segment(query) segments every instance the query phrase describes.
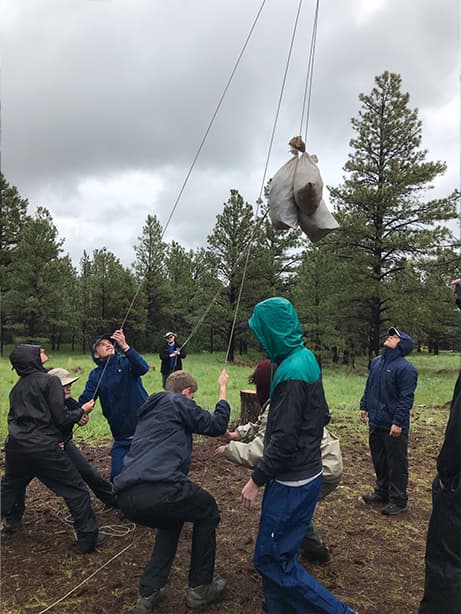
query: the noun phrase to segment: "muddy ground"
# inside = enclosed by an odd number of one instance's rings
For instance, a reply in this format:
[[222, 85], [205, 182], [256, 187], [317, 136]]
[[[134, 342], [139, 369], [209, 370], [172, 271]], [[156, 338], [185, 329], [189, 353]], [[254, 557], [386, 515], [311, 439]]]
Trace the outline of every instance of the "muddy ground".
[[[410, 438], [409, 512], [395, 517], [385, 517], [377, 507], [368, 507], [361, 502], [359, 494], [368, 491], [373, 481], [371, 462], [362, 427], [354, 431], [338, 422], [331, 428], [341, 437], [345, 470], [343, 482], [337, 490], [317, 506], [315, 519], [332, 554], [332, 562], [324, 567], [303, 562], [306, 568], [338, 597], [363, 614], [405, 614], [417, 611], [423, 588], [425, 538], [430, 512], [430, 487], [443, 430], [434, 435], [428, 425], [415, 425]], [[95, 554], [77, 555], [70, 527], [66, 523], [67, 512], [63, 503], [35, 479], [28, 488], [27, 507], [20, 530], [14, 536], [2, 537], [1, 612], [11, 614], [52, 612], [80, 614], [116, 614], [133, 611], [139, 577], [151, 551], [154, 535], [153, 531], [123, 521], [115, 511], [103, 512], [101, 504], [94, 500], [100, 525], [108, 537]], [[216, 573], [228, 581], [229, 589], [226, 600], [202, 612], [235, 614], [262, 612], [261, 580], [251, 564], [259, 517], [259, 506], [251, 511], [245, 510], [239, 501], [240, 492], [250, 472], [212, 454], [220, 441], [200, 438], [195, 443], [191, 477], [212, 493], [218, 501], [222, 514], [218, 535]], [[191, 526], [185, 525], [167, 590], [167, 599], [157, 608], [160, 614], [179, 614], [188, 611], [184, 603], [190, 554]], [[82, 450], [100, 471], [107, 476], [109, 465], [109, 442], [96, 449], [82, 443]]]

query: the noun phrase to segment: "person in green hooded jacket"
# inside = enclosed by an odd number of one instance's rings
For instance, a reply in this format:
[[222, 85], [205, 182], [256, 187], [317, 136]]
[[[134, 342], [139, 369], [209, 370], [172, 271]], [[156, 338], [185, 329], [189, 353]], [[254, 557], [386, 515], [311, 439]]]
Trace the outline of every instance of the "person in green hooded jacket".
[[340, 601], [302, 567], [298, 560], [298, 552], [314, 511], [322, 480], [321, 440], [324, 426], [329, 422], [330, 416], [324, 392], [319, 365], [313, 353], [304, 346], [302, 330], [296, 311], [288, 299], [274, 297], [256, 304], [248, 326], [271, 361], [279, 365], [271, 383], [271, 401], [265, 434], [263, 456], [254, 469], [249, 480], [242, 489], [241, 498], [245, 506], [250, 508], [258, 496], [260, 486], [265, 486], [258, 536], [254, 556], [255, 569], [262, 575], [265, 606], [269, 614], [319, 612], [330, 614], [353, 614], [353, 610], [346, 604]]

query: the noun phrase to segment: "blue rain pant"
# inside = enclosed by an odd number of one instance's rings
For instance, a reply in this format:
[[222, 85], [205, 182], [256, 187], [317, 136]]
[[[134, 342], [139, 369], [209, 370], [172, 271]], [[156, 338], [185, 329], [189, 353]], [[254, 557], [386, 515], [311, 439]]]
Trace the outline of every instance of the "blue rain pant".
[[265, 602], [269, 614], [308, 614], [315, 613], [338, 614], [353, 614], [353, 610], [340, 601], [302, 567], [298, 561], [298, 552], [314, 511], [322, 480], [321, 476], [303, 486], [294, 487], [283, 485], [275, 481], [270, 481], [266, 486], [263, 500], [259, 531], [255, 549], [254, 562], [255, 567], [262, 577]]

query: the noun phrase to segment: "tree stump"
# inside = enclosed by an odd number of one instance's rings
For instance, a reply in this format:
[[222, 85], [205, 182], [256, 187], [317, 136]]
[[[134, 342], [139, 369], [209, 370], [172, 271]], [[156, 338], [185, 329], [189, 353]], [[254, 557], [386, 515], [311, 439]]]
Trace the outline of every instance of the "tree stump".
[[255, 422], [257, 419], [261, 411], [261, 407], [258, 401], [255, 390], [241, 390], [240, 393], [241, 406], [239, 422], [241, 424], [245, 424], [248, 422]]

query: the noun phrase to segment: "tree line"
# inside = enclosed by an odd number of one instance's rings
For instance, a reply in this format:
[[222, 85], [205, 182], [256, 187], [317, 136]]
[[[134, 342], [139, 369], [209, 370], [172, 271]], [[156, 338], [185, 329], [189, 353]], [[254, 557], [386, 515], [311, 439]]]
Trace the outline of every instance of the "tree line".
[[358, 95], [361, 105], [358, 116], [352, 119], [351, 152], [345, 164], [342, 185], [328, 188], [336, 217], [341, 228], [314, 245], [299, 231], [277, 231], [271, 226], [267, 202], [261, 203], [258, 215], [237, 189], [232, 189], [204, 246], [190, 251], [176, 242], [164, 242], [161, 224], [154, 214], [148, 214], [134, 250], [132, 266], [123, 266], [117, 256], [104, 247], [82, 255], [77, 267], [63, 251], [63, 244], [49, 211], [39, 206], [33, 214], [28, 214], [28, 201], [0, 174], [0, 344], [2, 352], [5, 345], [26, 340], [47, 341], [55, 350], [67, 343], [73, 350], [86, 351], [94, 335], [118, 329], [126, 314], [125, 331], [130, 342], [142, 351], [156, 352], [164, 331], [172, 329], [182, 340], [190, 336], [189, 351], [212, 351], [228, 349], [230, 361], [254, 342], [249, 334], [233, 324], [238, 304], [237, 322], [248, 318], [256, 302], [280, 294], [292, 300], [299, 312], [307, 344], [322, 358], [350, 363], [358, 355], [371, 358], [378, 353], [387, 327], [394, 324], [409, 332], [421, 347], [437, 353], [440, 348], [459, 349], [459, 322], [448, 287], [450, 279], [459, 277], [459, 243], [447, 224], [457, 216], [458, 190], [443, 198], [429, 199], [430, 184], [447, 169], [444, 162], [426, 160], [427, 152], [421, 148], [422, 126], [417, 110], [409, 108], [409, 93], [402, 93], [400, 75], [386, 72], [376, 77], [371, 93]]

